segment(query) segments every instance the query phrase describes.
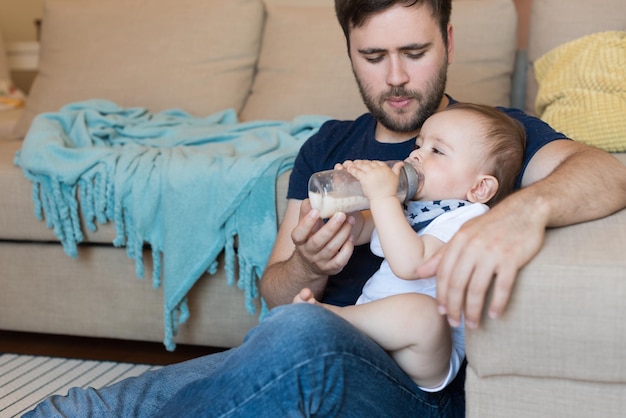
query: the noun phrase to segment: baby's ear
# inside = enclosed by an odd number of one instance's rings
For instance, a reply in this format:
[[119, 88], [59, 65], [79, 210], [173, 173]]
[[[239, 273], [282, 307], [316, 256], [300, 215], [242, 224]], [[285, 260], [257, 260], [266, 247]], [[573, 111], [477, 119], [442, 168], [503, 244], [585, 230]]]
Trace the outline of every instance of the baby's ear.
[[496, 193], [498, 189], [499, 185], [498, 181], [494, 176], [488, 175], [480, 175], [473, 187], [467, 194], [467, 198], [470, 202], [477, 203], [477, 202], [486, 204]]

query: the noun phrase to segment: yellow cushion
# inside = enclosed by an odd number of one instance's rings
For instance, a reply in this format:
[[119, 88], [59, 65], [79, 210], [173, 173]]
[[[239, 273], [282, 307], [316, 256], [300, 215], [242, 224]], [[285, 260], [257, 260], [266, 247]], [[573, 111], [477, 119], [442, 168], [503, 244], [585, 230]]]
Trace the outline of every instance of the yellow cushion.
[[612, 152], [626, 152], [626, 31], [608, 31], [589, 35], [561, 45], [548, 52], [535, 62], [534, 68], [539, 88], [536, 103], [536, 113], [545, 121], [572, 139]]

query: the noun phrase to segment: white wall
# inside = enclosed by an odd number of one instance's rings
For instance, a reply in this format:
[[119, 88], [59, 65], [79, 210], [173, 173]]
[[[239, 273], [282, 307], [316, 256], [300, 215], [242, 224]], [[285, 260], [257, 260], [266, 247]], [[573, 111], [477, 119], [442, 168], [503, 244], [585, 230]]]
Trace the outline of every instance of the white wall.
[[[2, 33], [5, 45], [10, 48], [14, 43], [36, 41], [37, 37], [37, 30], [34, 21], [42, 18], [43, 4], [43, 0], [0, 0], [0, 33]], [[11, 74], [12, 80], [16, 86], [23, 91], [28, 93], [31, 85], [36, 74], [34, 71], [22, 70], [14, 70]]]
[[5, 42], [28, 41], [32, 41], [36, 40], [36, 27], [34, 21], [41, 18], [43, 7], [43, 0], [0, 0], [0, 31], [2, 34]]

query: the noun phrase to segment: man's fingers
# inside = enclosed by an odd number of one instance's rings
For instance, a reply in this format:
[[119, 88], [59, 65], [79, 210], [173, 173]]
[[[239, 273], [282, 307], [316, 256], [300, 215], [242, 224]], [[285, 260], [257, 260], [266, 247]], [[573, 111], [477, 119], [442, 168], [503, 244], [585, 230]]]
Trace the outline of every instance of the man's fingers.
[[517, 274], [517, 267], [512, 263], [507, 263], [505, 266], [501, 267], [500, 271], [497, 276], [494, 284], [492, 297], [489, 306], [488, 314], [490, 318], [497, 318], [501, 316], [509, 302]]
[[298, 223], [292, 231], [291, 237], [295, 245], [298, 246], [303, 244], [307, 241], [309, 237], [314, 231], [318, 223], [322, 224], [319, 216], [319, 212], [316, 210], [310, 210], [310, 204], [308, 204], [308, 198], [301, 204], [304, 206], [306, 201], [308, 209], [301, 207], [300, 214], [300, 218]]
[[312, 208], [310, 202], [309, 198], [302, 200], [300, 207], [300, 218], [310, 212]]
[[[351, 237], [352, 223], [346, 221], [346, 216], [342, 212], [341, 216], [334, 215], [330, 222], [336, 222], [336, 228], [332, 228], [332, 236], [325, 240], [325, 244], [322, 250], [325, 256], [329, 258], [334, 256]], [[323, 232], [327, 232], [327, 230], [325, 229], [319, 233]]]
[[437, 300], [440, 306], [440, 312], [447, 314], [450, 324], [454, 326], [459, 325], [464, 316], [465, 322], [468, 328], [475, 328], [479, 326], [485, 306], [488, 292], [493, 282], [493, 291], [489, 305], [489, 315], [494, 318], [500, 316], [507, 306], [517, 274], [517, 267], [516, 263], [499, 252], [486, 249], [475, 240], [474, 244], [466, 247], [465, 251], [455, 252], [455, 247], [448, 247], [441, 260], [437, 278]]
[[348, 262], [352, 254], [354, 249], [354, 245], [351, 240], [347, 240], [335, 254], [329, 262], [329, 267], [327, 268], [335, 274], [339, 273]]
[[436, 273], [437, 292], [436, 297], [438, 304], [438, 309], [441, 314], [447, 314], [448, 318], [452, 325], [457, 325], [460, 321], [461, 311], [464, 300], [464, 281], [460, 281], [462, 277], [460, 273], [464, 267], [461, 263], [462, 257], [464, 254], [461, 249], [466, 248], [464, 245], [454, 245], [453, 239], [440, 249], [437, 254], [439, 261]]
[[314, 209], [302, 216], [296, 227], [292, 230], [291, 237], [300, 255], [314, 272], [327, 275], [339, 273], [348, 261], [352, 253], [353, 245], [350, 239], [353, 221], [348, 220], [346, 213], [337, 212], [324, 224], [319, 217], [319, 213]]
[[481, 263], [476, 263], [476, 260], [469, 261], [474, 265], [473, 270], [473, 274], [469, 277], [464, 289], [465, 297], [465, 303], [464, 308], [466, 325], [470, 328], [476, 328], [480, 323], [487, 293], [490, 285], [494, 277], [495, 271], [494, 260], [489, 259], [485, 260]]
[[455, 326], [460, 326], [465, 304], [465, 293], [469, 279], [473, 271], [473, 267], [465, 257], [460, 258], [454, 257], [458, 261], [451, 266], [447, 266], [445, 262], [449, 259], [446, 253], [444, 257], [443, 263], [440, 267], [440, 271], [444, 271], [437, 278], [442, 277], [442, 285], [443, 291], [440, 299], [438, 294], [438, 300], [440, 307], [440, 312], [446, 312], [450, 325]]

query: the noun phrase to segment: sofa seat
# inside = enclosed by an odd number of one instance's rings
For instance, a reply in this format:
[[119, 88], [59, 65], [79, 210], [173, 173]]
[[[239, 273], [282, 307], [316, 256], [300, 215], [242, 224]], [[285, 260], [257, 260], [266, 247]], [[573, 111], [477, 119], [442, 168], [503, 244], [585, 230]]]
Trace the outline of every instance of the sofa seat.
[[[67, 257], [60, 245], [53, 245], [43, 242], [16, 242], [0, 241], [0, 263], [3, 267], [3, 284], [0, 300], [2, 311], [0, 318], [0, 329], [16, 329], [21, 331], [148, 341], [163, 341], [163, 289], [152, 289], [151, 279], [136, 279], [133, 265], [123, 249], [100, 245], [79, 245], [77, 260]], [[202, 276], [189, 294], [188, 302], [191, 315], [188, 321], [180, 326], [177, 338], [178, 343], [204, 345], [209, 340], [214, 347], [229, 347], [239, 345], [248, 329], [258, 322], [257, 317], [246, 312], [243, 292], [235, 286], [229, 286], [222, 268], [217, 274]], [[151, 274], [151, 251], [144, 251], [144, 266], [147, 275]], [[85, 314], [85, 300], [99, 301], [90, 304], [89, 313]], [[68, 275], [76, 278], [70, 287], [66, 283]]]

